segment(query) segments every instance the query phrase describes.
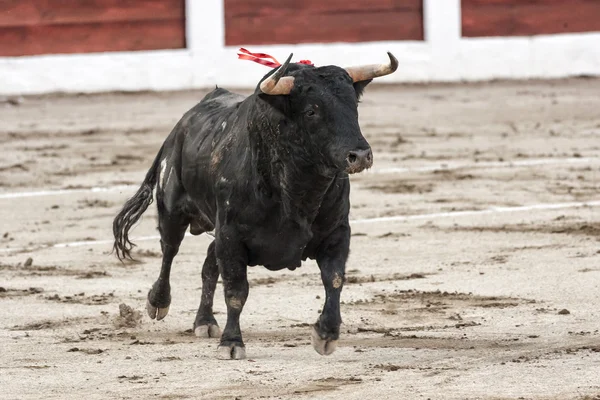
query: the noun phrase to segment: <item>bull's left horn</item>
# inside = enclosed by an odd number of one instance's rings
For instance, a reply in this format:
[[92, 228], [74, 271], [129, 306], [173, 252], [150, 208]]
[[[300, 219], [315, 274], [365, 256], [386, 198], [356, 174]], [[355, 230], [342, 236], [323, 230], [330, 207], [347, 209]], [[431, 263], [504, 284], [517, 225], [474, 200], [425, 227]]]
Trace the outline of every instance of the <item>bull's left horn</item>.
[[288, 58], [277, 70], [277, 71], [263, 81], [262, 81], [260, 85], [260, 89], [264, 94], [273, 95], [286, 95], [290, 93], [294, 86], [294, 77], [288, 77], [290, 76], [283, 77], [292, 58], [293, 54], [291, 54]]
[[398, 61], [389, 51], [387, 53], [390, 59], [389, 64], [377, 64], [360, 66], [350, 67], [344, 68], [353, 80], [355, 82], [363, 81], [383, 76], [388, 75], [396, 71], [398, 67]]

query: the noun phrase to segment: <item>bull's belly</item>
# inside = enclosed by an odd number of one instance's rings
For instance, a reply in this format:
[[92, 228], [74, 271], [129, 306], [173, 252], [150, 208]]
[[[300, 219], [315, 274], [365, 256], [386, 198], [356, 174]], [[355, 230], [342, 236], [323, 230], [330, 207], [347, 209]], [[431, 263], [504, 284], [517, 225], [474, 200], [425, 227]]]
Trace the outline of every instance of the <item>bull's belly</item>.
[[302, 260], [307, 258], [304, 255], [306, 247], [313, 235], [309, 232], [294, 232], [297, 234], [262, 235], [246, 244], [249, 252], [249, 266], [261, 265], [270, 270], [275, 270], [288, 269], [293, 270], [301, 266]]
[[267, 247], [256, 248], [256, 247], [249, 249], [249, 265], [252, 266], [261, 265], [270, 270], [279, 270], [287, 268], [288, 269], [293, 270], [301, 266], [304, 247], [299, 248], [282, 245], [281, 247], [275, 249]]

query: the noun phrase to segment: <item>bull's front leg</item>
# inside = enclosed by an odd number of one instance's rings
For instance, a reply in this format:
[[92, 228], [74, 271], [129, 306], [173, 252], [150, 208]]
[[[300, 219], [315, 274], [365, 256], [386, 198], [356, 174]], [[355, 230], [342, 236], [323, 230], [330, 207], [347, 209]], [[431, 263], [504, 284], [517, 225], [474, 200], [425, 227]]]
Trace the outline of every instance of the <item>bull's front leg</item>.
[[321, 315], [313, 327], [312, 338], [312, 343], [315, 350], [322, 355], [329, 355], [333, 353], [337, 346], [337, 341], [339, 337], [340, 326], [342, 321], [340, 310], [340, 297], [343, 286], [345, 274], [345, 267], [349, 252], [350, 236], [350, 229], [347, 223], [342, 226], [338, 227], [323, 243], [317, 255], [317, 262], [321, 272], [321, 276], [325, 291], [325, 302]]
[[242, 338], [239, 319], [245, 303], [248, 296], [249, 288], [247, 277], [247, 255], [245, 250], [241, 244], [233, 240], [227, 235], [223, 234], [216, 238], [216, 248], [217, 262], [223, 282], [224, 292], [227, 311], [227, 322], [222, 334], [220, 344], [218, 350], [218, 358], [225, 359], [242, 359], [246, 357], [244, 344]]

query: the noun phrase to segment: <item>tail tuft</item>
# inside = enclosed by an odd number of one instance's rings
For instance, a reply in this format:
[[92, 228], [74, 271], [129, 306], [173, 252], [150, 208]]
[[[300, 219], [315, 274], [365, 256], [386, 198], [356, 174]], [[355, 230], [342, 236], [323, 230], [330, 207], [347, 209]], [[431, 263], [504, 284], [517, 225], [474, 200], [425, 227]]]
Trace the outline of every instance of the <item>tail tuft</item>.
[[115, 218], [113, 222], [113, 234], [115, 239], [113, 249], [120, 261], [128, 258], [132, 260], [131, 251], [135, 245], [130, 240], [128, 235], [129, 231], [142, 215], [153, 201], [153, 187], [149, 184], [144, 182], [135, 195], [126, 202], [121, 210]]
[[120, 212], [118, 213], [113, 222], [113, 233], [115, 241], [113, 247], [117, 257], [122, 261], [127, 258], [132, 260], [131, 251], [135, 245], [131, 242], [128, 235], [130, 230], [146, 210], [153, 200], [153, 190], [157, 181], [157, 175], [160, 161], [164, 148], [163, 144], [146, 175], [142, 184], [134, 196], [127, 201]]

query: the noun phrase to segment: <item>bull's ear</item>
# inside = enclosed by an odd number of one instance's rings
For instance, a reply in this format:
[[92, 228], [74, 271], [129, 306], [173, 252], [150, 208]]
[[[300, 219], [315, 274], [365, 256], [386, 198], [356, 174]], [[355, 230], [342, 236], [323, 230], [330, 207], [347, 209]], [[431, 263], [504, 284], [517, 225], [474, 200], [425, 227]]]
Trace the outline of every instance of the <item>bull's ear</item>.
[[372, 79], [367, 79], [369, 80], [360, 81], [353, 83], [354, 88], [356, 93], [357, 98], [359, 101], [366, 87], [370, 82], [371, 84]]

